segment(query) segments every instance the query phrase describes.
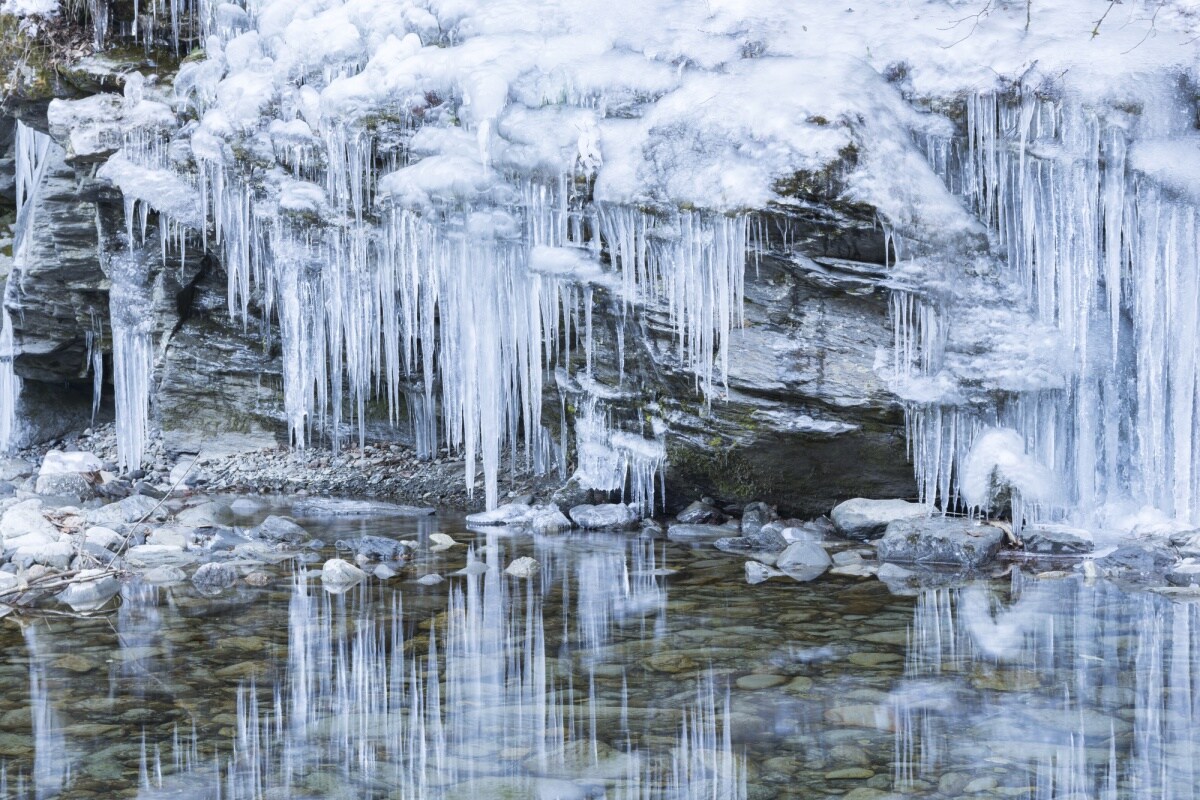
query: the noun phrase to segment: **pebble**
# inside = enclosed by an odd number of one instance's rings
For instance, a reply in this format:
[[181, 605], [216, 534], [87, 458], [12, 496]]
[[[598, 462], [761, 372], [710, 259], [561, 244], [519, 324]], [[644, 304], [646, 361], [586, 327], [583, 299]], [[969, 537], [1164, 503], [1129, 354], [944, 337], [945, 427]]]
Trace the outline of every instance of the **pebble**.
[[741, 689], [750, 690], [758, 690], [776, 687], [784, 684], [788, 682], [787, 678], [783, 676], [774, 674], [753, 673], [737, 679], [736, 686]]

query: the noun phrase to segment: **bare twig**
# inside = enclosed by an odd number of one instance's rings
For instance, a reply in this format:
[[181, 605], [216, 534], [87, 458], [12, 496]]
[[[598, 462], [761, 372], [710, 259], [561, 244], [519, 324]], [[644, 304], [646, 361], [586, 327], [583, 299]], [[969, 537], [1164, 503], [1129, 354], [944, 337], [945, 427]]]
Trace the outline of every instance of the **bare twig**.
[[1091, 33], [1091, 37], [1094, 38], [1099, 35], [1101, 26], [1111, 11], [1121, 0], [1110, 0], [1110, 1], [1104, 12], [1101, 16], [1095, 23]]
[[139, 526], [143, 524], [156, 512], [184, 481], [198, 462], [203, 451], [198, 451], [188, 467], [166, 494], [140, 519], [130, 527], [123, 541], [114, 554], [114, 558], [122, 554], [128, 546], [133, 534]]

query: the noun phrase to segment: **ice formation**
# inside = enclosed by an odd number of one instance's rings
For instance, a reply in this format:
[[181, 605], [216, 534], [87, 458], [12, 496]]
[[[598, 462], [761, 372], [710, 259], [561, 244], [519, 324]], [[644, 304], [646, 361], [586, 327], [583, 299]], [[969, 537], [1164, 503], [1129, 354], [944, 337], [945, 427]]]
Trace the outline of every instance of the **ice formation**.
[[[1100, 21], [1094, 5], [1081, 0], [1056, 4], [876, 1], [861, 9], [755, 0], [614, 0], [602, 9], [586, 1], [388, 3], [365, 0], [268, 0], [244, 5], [172, 0], [139, 17], [139, 40], [203, 41], [203, 58], [186, 60], [169, 88], [130, 78], [124, 97], [95, 100], [120, 118], [121, 148], [99, 172], [125, 192], [131, 252], [156, 211], [164, 257], [195, 229], [216, 248], [228, 273], [230, 311], [283, 343], [286, 412], [294, 446], [320, 436], [338, 446], [380, 398], [394, 421], [407, 413], [423, 453], [444, 447], [465, 453], [468, 485], [481, 461], [487, 504], [495, 505], [501, 460], [521, 453], [544, 469], [553, 450], [541, 425], [542, 394], [552, 367], [570, 370], [578, 347], [590, 380], [594, 354], [591, 320], [596, 301], [668, 321], [675, 333], [677, 367], [690, 372], [707, 403], [724, 393], [731, 340], [740, 324], [746, 261], [756, 251], [757, 211], [803, 205], [783, 189], [790, 177], [844, 167], [845, 199], [875, 207], [887, 233], [896, 336], [888, 376], [908, 406], [911, 445], [923, 497], [956, 505], [964, 460], [981, 431], [997, 426], [1017, 431], [1027, 456], [1060, 476], [1066, 500], [1031, 515], [1139, 497], [1180, 518], [1200, 517], [1200, 426], [1195, 425], [1197, 210], [1200, 166], [1179, 80], [1195, 71], [1191, 51], [1200, 23], [1194, 4], [1180, 0], [1121, 3]], [[628, 485], [636, 503], [652, 504], [662, 441], [584, 421], [578, 433], [582, 477], [602, 486]], [[114, 327], [123, 463], [136, 464], [145, 419], [142, 380], [153, 349], [145, 331], [119, 333]], [[55, 109], [73, 146], [99, 153], [111, 131], [84, 106]], [[939, 113], [948, 101], [966, 112], [965, 132]]]

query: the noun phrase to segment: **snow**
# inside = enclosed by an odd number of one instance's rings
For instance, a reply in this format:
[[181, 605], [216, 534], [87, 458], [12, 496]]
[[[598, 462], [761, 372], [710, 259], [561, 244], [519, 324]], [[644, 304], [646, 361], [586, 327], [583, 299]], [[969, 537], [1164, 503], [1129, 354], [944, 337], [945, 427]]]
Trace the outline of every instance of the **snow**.
[[1009, 491], [1013, 498], [1013, 521], [1020, 526], [1020, 503], [1052, 503], [1060, 499], [1057, 479], [1053, 472], [1025, 452], [1025, 441], [1020, 432], [1005, 428], [995, 428], [982, 432], [972, 444], [965, 460], [960, 486], [963, 499], [969, 507], [986, 511], [992, 509], [1002, 492]]

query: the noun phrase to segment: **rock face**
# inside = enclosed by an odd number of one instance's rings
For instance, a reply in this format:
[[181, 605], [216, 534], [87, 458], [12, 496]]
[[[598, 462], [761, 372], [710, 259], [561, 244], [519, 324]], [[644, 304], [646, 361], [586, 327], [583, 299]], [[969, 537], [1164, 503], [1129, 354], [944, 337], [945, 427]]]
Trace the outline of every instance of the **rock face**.
[[978, 568], [992, 561], [1000, 550], [1004, 535], [1001, 529], [972, 520], [944, 517], [934, 517], [926, 519], [901, 519], [888, 524], [885, 535], [875, 543], [879, 558], [883, 561], [955, 566], [965, 568]]

